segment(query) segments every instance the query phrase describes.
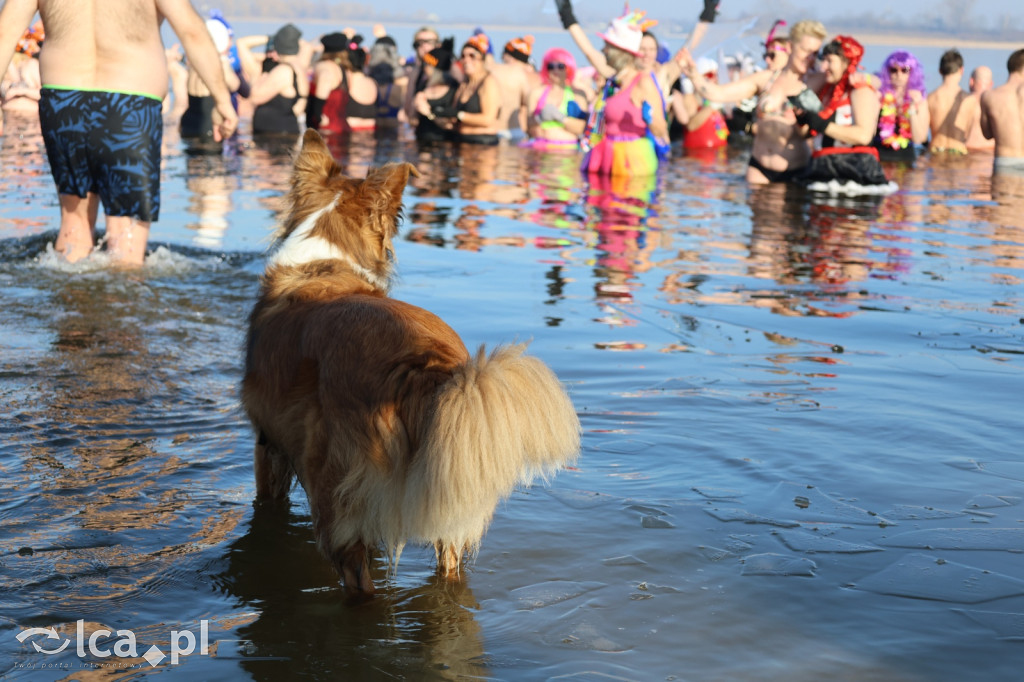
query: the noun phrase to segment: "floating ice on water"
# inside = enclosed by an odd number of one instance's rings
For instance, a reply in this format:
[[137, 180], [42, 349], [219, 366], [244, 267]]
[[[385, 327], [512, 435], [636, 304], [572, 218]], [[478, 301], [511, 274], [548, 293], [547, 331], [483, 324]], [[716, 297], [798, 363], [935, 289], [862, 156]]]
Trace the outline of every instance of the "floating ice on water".
[[763, 553], [748, 556], [743, 559], [744, 565], [741, 574], [746, 575], [777, 576], [787, 577], [792, 576], [815, 576], [816, 564], [809, 559], [772, 553]]
[[1020, 552], [1024, 550], [1024, 528], [938, 528], [906, 532], [878, 540], [879, 545], [908, 548], [945, 550], [982, 550]]
[[960, 609], [951, 609], [954, 611], [960, 613], [975, 622], [994, 631], [999, 639], [1024, 641], [1024, 613], [1000, 612]]
[[860, 553], [882, 551], [882, 549], [875, 546], [848, 542], [818, 533], [799, 530], [794, 531], [773, 531], [789, 549], [796, 551], [826, 553]]
[[832, 523], [846, 523], [864, 525], [895, 525], [892, 521], [876, 513], [836, 499], [811, 486], [788, 482], [784, 482], [779, 484], [768, 499], [771, 505], [777, 509], [775, 514], [785, 513], [787, 517], [804, 523], [812, 521]]
[[891, 509], [881, 513], [884, 518], [892, 520], [935, 520], [953, 518], [963, 516], [964, 512], [922, 506], [906, 505], [896, 505]]
[[594, 491], [547, 489], [549, 495], [571, 508], [576, 509], [588, 509], [608, 505], [620, 499], [607, 494]]
[[533, 610], [549, 606], [572, 599], [586, 593], [605, 587], [604, 583], [591, 582], [549, 581], [526, 586], [512, 590], [510, 594], [520, 610]]
[[986, 509], [1017, 505], [1021, 503], [1021, 498], [1012, 496], [999, 496], [988, 494], [982, 494], [974, 497], [966, 503], [966, 507], [970, 509]]
[[642, 527], [650, 529], [666, 529], [675, 527], [671, 522], [659, 516], [651, 515], [647, 515], [642, 518]]
[[741, 521], [745, 523], [756, 524], [762, 524], [783, 527], [798, 527], [800, 524], [794, 521], [776, 519], [757, 515], [742, 509], [734, 508], [727, 508], [723, 509], [716, 508], [712, 509], [705, 509], [705, 512], [717, 519], [724, 522], [730, 522]]
[[852, 585], [857, 589], [887, 595], [959, 603], [977, 603], [1024, 594], [1024, 580], [978, 568], [915, 553], [910, 554], [879, 572], [868, 576]]
[[648, 563], [631, 555], [624, 555], [622, 556], [609, 558], [602, 561], [602, 564], [606, 566], [644, 566]]

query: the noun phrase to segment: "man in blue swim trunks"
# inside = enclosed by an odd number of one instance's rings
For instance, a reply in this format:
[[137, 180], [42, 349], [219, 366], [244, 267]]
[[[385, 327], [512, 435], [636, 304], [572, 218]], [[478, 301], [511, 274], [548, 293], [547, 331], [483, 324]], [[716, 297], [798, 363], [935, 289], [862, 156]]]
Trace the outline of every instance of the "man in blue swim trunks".
[[0, 12], [0, 73], [7, 69], [18, 39], [37, 13], [41, 16], [47, 35], [39, 58], [43, 87], [40, 103], [40, 123], [61, 206], [61, 225], [55, 248], [71, 263], [87, 256], [94, 249], [96, 220], [100, 201], [106, 215], [106, 247], [113, 261], [126, 265], [142, 265], [151, 222], [158, 220], [160, 200], [160, 165], [162, 134], [161, 103], [167, 92], [168, 74], [159, 28], [166, 17], [179, 39], [190, 62], [208, 87], [216, 103], [217, 140], [231, 136], [238, 124], [223, 75], [220, 59], [204, 23], [188, 0], [104, 0], [98, 3], [75, 0], [6, 0]]

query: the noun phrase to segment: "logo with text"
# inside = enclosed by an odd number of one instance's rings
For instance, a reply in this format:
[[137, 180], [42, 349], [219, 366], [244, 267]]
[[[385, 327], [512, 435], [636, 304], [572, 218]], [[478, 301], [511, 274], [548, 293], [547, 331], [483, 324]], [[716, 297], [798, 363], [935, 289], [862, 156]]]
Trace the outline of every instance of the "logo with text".
[[[23, 645], [27, 640], [36, 652], [47, 655], [61, 654], [74, 643], [77, 656], [84, 659], [89, 656], [99, 659], [109, 659], [113, 657], [121, 659], [138, 659], [140, 646], [133, 631], [125, 629], [113, 631], [104, 628], [96, 629], [86, 636], [84, 622], [81, 618], [77, 621], [75, 637], [60, 634], [54, 627], [25, 629], [15, 636]], [[171, 630], [167, 653], [155, 644], [146, 649], [140, 656], [153, 667], [160, 665], [168, 657], [171, 666], [178, 664], [180, 657], [195, 653], [198, 645], [198, 655], [209, 655], [209, 622], [201, 619], [199, 636], [190, 630]]]

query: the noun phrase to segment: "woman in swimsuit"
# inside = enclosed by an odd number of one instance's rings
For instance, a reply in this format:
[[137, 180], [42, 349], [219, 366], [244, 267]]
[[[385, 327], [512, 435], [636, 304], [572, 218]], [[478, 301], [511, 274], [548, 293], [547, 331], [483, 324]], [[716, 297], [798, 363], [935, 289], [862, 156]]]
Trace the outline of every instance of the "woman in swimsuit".
[[687, 50], [681, 50], [676, 56], [687, 76], [692, 79], [698, 95], [712, 101], [739, 101], [754, 96], [758, 97], [756, 112], [757, 123], [746, 181], [755, 184], [787, 181], [795, 178], [810, 160], [811, 150], [798, 123], [789, 98], [798, 96], [809, 87], [816, 89], [824, 80], [820, 74], [808, 75], [826, 34], [824, 26], [820, 22], [806, 20], [796, 24], [790, 34], [791, 52], [789, 61], [784, 69], [773, 71], [760, 71], [727, 84], [711, 83], [704, 78]]
[[415, 128], [416, 140], [421, 143], [432, 143], [449, 141], [454, 138], [453, 120], [456, 114], [454, 102], [455, 94], [459, 84], [451, 72], [454, 61], [454, 39], [448, 36], [442, 43], [422, 56], [422, 73], [424, 77], [423, 88], [413, 96], [413, 107], [417, 118]]
[[531, 138], [530, 146], [535, 148], [577, 150], [579, 137], [584, 132], [587, 106], [585, 94], [571, 86], [576, 70], [575, 60], [570, 52], [561, 48], [552, 48], [546, 52], [543, 58], [541, 72], [542, 86], [530, 93], [528, 104], [529, 113], [528, 132]]
[[930, 120], [926, 97], [923, 68], [918, 60], [909, 52], [900, 50], [889, 55], [884, 62], [881, 70], [877, 75], [880, 80], [881, 111], [878, 129], [873, 145], [879, 150], [882, 161], [894, 161], [913, 162], [916, 157], [915, 145], [924, 144], [928, 138]]
[[[189, 65], [186, 78], [186, 90], [188, 102], [179, 122], [179, 130], [182, 138], [200, 138], [205, 141], [213, 141], [213, 112], [216, 107], [213, 97], [193, 66]], [[222, 69], [229, 92], [238, 92], [242, 87], [242, 82], [230, 63], [227, 52], [230, 47], [230, 34], [222, 22], [211, 19], [206, 22], [207, 29], [221, 58]], [[248, 87], [242, 95], [248, 94]]]
[[[371, 131], [375, 129], [376, 117], [377, 84], [363, 72], [367, 55], [361, 46], [362, 36], [356, 35], [350, 38], [341, 33], [335, 33], [322, 37], [325, 53], [314, 69], [313, 95], [311, 116], [307, 116], [307, 126], [311, 127], [314, 122], [320, 131], [338, 134], [353, 131]], [[315, 117], [316, 109], [320, 110], [319, 117]]]
[[459, 88], [455, 96], [456, 118], [456, 129], [459, 141], [467, 143], [493, 145], [498, 144], [499, 139], [497, 135], [501, 100], [498, 84], [495, 79], [491, 78], [484, 61], [488, 52], [489, 41], [485, 35], [481, 33], [470, 38], [463, 47], [461, 54], [461, 65], [466, 79]]
[[[253, 135], [271, 135], [278, 134], [297, 135], [299, 131], [299, 117], [304, 115], [308, 93], [308, 82], [305, 76], [311, 51], [310, 44], [300, 41], [301, 33], [294, 25], [288, 24], [277, 32], [268, 47], [261, 74], [252, 82], [249, 101], [256, 107], [253, 114]], [[270, 42], [263, 36], [250, 36], [236, 41], [244, 69], [249, 70], [247, 64], [256, 61], [251, 49], [257, 45]]]
[[[675, 120], [679, 122], [683, 128], [682, 147], [690, 151], [696, 151], [721, 148], [727, 144], [729, 133], [728, 125], [721, 111], [721, 105], [704, 100], [691, 92], [686, 93], [675, 89], [672, 93], [671, 105]], [[718, 64], [710, 58], [700, 58], [698, 62], [698, 68], [707, 81], [717, 80]]]
[[849, 36], [838, 36], [822, 49], [825, 84], [819, 92], [821, 108], [817, 113], [798, 112], [797, 119], [808, 126], [808, 132], [813, 135], [815, 151], [802, 180], [808, 183], [829, 183], [828, 189], [840, 189], [845, 192], [887, 193], [895, 189], [895, 185], [890, 186], [880, 164], [877, 150], [870, 145], [876, 130], [880, 107], [877, 95], [869, 79], [855, 78], [864, 51], [859, 42]]
[[395, 41], [388, 36], [383, 36], [376, 41], [370, 53], [368, 74], [376, 82], [378, 89], [376, 120], [377, 129], [397, 129], [402, 121], [406, 120], [403, 104], [408, 81]]

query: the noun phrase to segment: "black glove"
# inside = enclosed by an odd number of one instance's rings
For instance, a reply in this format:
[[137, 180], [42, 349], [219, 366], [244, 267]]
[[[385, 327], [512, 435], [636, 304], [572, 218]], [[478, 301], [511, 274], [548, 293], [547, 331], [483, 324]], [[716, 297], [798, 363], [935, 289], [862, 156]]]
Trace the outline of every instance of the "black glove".
[[806, 125], [813, 131], [823, 136], [825, 130], [834, 117], [834, 114], [828, 118], [824, 118], [816, 113], [804, 111], [796, 116], [797, 122], [802, 125]]
[[572, 5], [570, 0], [555, 0], [557, 9], [564, 28], [567, 29], [574, 24], [578, 23], [573, 10]]
[[717, 9], [719, 5], [719, 0], [704, 0], [704, 9], [699, 18], [703, 22], [712, 23], [717, 15]]

